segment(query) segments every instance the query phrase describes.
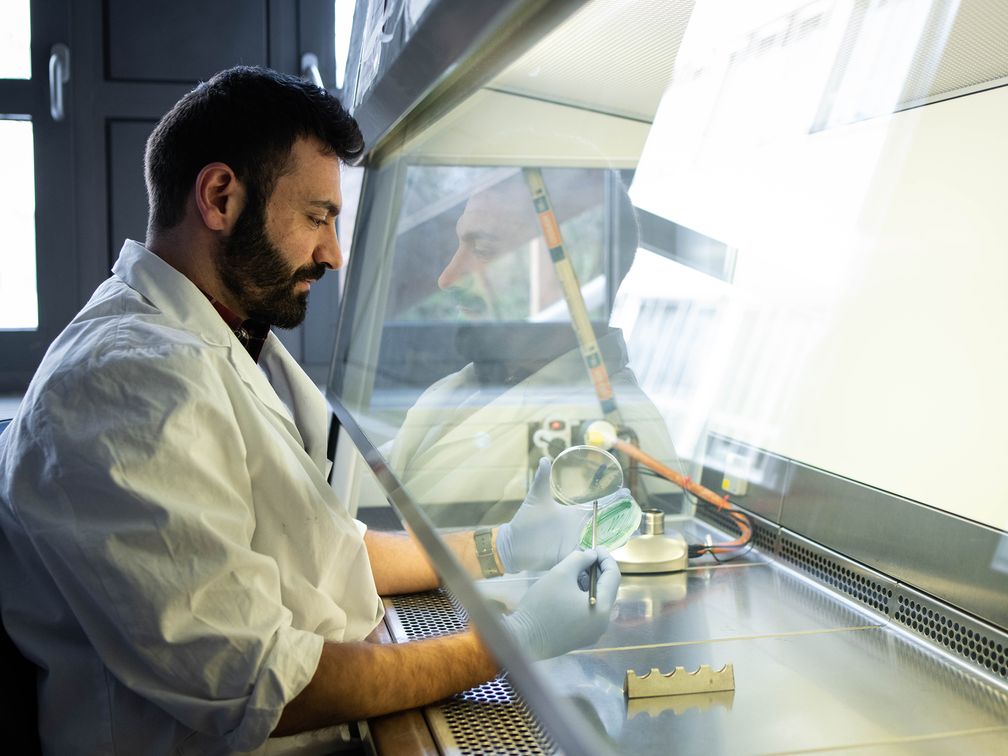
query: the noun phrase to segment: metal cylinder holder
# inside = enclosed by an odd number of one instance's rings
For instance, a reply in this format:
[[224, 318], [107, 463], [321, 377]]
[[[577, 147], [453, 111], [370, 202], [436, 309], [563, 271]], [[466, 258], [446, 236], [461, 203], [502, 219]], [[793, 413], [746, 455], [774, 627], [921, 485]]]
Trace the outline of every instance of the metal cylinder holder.
[[665, 532], [664, 523], [664, 512], [659, 509], [648, 509], [643, 512], [644, 516], [643, 521], [643, 533], [646, 535], [660, 535]]

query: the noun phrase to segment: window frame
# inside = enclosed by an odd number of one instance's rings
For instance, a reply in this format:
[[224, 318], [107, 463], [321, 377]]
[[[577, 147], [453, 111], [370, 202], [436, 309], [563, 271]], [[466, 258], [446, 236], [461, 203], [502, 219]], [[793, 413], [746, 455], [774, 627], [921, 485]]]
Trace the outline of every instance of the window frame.
[[0, 369], [0, 391], [20, 391], [24, 389], [51, 341], [76, 310], [77, 269], [73, 241], [74, 218], [72, 133], [74, 118], [74, 87], [73, 52], [71, 47], [71, 78], [64, 92], [66, 118], [58, 123], [50, 116], [48, 71], [50, 50], [55, 43], [69, 43], [69, 3], [65, 0], [31, 0], [31, 79], [0, 79], [0, 113], [29, 117], [32, 123], [35, 177], [36, 282], [38, 302], [38, 328], [33, 330], [0, 330], [0, 354], [4, 355]]

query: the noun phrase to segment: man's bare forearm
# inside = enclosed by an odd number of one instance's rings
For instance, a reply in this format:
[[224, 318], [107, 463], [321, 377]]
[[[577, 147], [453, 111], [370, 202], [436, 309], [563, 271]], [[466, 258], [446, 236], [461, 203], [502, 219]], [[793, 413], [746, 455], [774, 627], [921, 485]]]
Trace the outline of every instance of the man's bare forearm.
[[317, 670], [308, 686], [286, 706], [273, 736], [289, 735], [339, 723], [367, 719], [387, 713], [423, 706], [493, 678], [499, 667], [473, 630], [462, 633], [401, 644], [349, 643], [325, 643]]
[[[396, 595], [434, 589], [440, 584], [437, 574], [419, 543], [412, 535], [402, 532], [386, 532], [369, 530], [364, 537], [375, 582], [379, 595]], [[444, 542], [472, 577], [477, 578], [482, 575], [477, 556], [472, 531], [442, 534]], [[498, 559], [498, 570], [502, 568]]]

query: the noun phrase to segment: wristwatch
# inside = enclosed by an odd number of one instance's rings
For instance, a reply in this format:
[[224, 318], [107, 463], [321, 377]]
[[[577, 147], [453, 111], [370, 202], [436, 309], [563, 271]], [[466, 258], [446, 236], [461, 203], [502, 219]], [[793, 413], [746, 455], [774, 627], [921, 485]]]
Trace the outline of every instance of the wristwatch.
[[483, 528], [475, 531], [474, 535], [477, 557], [484, 577], [488, 578], [501, 576], [502, 574], [498, 568], [496, 559], [493, 548], [493, 533], [491, 528]]

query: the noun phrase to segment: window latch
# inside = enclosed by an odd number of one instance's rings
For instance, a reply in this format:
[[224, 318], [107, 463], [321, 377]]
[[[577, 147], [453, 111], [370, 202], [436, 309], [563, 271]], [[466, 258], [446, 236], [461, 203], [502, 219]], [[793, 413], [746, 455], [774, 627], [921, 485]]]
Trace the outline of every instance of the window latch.
[[66, 113], [64, 95], [64, 88], [70, 78], [70, 52], [68, 46], [62, 43], [56, 43], [51, 47], [49, 63], [50, 112], [54, 121], [59, 122], [65, 120]]

